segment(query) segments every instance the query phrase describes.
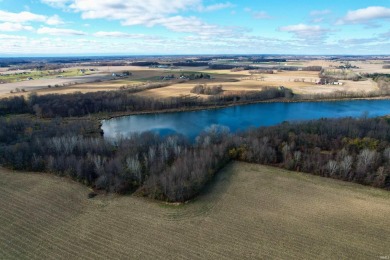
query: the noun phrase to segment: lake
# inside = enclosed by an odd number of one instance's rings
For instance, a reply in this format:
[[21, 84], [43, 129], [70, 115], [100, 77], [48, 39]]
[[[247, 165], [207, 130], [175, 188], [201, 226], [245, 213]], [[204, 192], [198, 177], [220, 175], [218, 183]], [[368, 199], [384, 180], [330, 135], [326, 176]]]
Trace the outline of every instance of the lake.
[[268, 126], [275, 125], [284, 121], [298, 121], [323, 118], [358, 117], [365, 115], [369, 117], [381, 116], [390, 114], [390, 100], [350, 100], [348, 101], [308, 102], [286, 103], [281, 102], [271, 103], [261, 103], [235, 106], [217, 109], [182, 112], [161, 113], [125, 116], [102, 121], [102, 128], [105, 138], [116, 138], [119, 136], [127, 136], [136, 132], [153, 131], [163, 135], [178, 133], [182, 134], [193, 140], [199, 133], [207, 127], [213, 124], [223, 125], [229, 127], [232, 132], [239, 130], [244, 130], [250, 127]]

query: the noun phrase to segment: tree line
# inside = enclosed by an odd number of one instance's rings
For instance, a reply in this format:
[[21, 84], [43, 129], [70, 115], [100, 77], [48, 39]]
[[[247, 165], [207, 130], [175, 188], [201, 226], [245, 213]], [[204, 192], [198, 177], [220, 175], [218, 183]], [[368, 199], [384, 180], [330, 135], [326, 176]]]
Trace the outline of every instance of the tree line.
[[[39, 95], [32, 93], [26, 98], [22, 96], [17, 96], [0, 100], [0, 115], [28, 113], [35, 115], [40, 118], [71, 117], [78, 117], [96, 113], [158, 111], [166, 109], [177, 109], [185, 107], [205, 107], [223, 105], [238, 102], [259, 101], [271, 99], [290, 97], [292, 96], [292, 91], [285, 88], [266, 88], [261, 91], [239, 92], [227, 95], [214, 95], [206, 99], [200, 99], [184, 96], [180, 97], [160, 98], [146, 97], [133, 94], [139, 92], [139, 88], [126, 88], [115, 91], [106, 91], [86, 93], [77, 92], [70, 94], [57, 94]], [[164, 84], [156, 84], [147, 88], [154, 88], [164, 86]]]
[[216, 95], [221, 93], [222, 91], [223, 93], [223, 89], [222, 85], [219, 85], [209, 86], [201, 84], [197, 84], [192, 88], [190, 92], [195, 94], [212, 95]]
[[70, 177], [96, 189], [120, 193], [135, 192], [139, 195], [172, 202], [181, 202], [194, 198], [223, 166], [232, 160], [240, 160], [253, 163], [259, 163], [372, 186], [390, 190], [390, 120], [383, 118], [363, 118], [323, 119], [298, 123], [283, 123], [277, 126], [257, 128], [238, 133], [231, 133], [227, 127], [213, 125], [201, 132], [194, 143], [179, 135], [171, 135], [163, 137], [151, 132], [135, 134], [128, 137], [114, 140], [107, 140], [102, 137], [95, 122], [91, 120], [66, 120], [57, 117], [49, 120], [37, 120], [27, 117], [0, 117], [0, 165], [18, 170], [43, 171]]
[[149, 89], [165, 87], [169, 83], [152, 83], [140, 86], [123, 86], [120, 90], [114, 91], [105, 91], [86, 93], [77, 92], [70, 94], [60, 94], [38, 95], [32, 91], [26, 99], [24, 96], [16, 96], [0, 99], [0, 116], [12, 114], [20, 114], [27, 113], [35, 115], [41, 118], [70, 117], [79, 117], [92, 114], [99, 113], [157, 111], [168, 109], [178, 109], [196, 107], [209, 107], [260, 101], [273, 100], [281, 100], [294, 101], [351, 98], [365, 98], [385, 96], [390, 96], [390, 80], [387, 74], [370, 74], [366, 76], [374, 79], [378, 85], [378, 90], [365, 92], [337, 91], [331, 93], [319, 94], [294, 94], [290, 89], [283, 87], [265, 87], [259, 91], [230, 91], [225, 93], [219, 89], [206, 89], [196, 86], [191, 90], [195, 93], [212, 93], [206, 98], [200, 98], [185, 96], [162, 98], [157, 98], [134, 95], [135, 93]]

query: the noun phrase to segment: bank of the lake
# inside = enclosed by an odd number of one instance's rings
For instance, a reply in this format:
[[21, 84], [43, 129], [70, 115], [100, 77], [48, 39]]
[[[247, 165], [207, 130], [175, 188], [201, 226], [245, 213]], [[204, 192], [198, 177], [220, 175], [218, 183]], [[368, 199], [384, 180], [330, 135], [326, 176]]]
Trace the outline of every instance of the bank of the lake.
[[[301, 102], [309, 103], [324, 102], [343, 101], [366, 100], [390, 100], [390, 96], [378, 96], [380, 97], [360, 98], [333, 98], [311, 99], [293, 99], [283, 98], [264, 100], [253, 101], [237, 102], [231, 102], [221, 105], [190, 106], [188, 106], [177, 108], [158, 110], [136, 111], [126, 111], [118, 112], [102, 113], [96, 114], [91, 116], [96, 119], [102, 121], [123, 117], [136, 115], [157, 114], [184, 112], [196, 111], [203, 110], [210, 110], [221, 109], [229, 107], [239, 106], [246, 105], [264, 103], [303, 103]], [[390, 111], [389, 114], [390, 117]]]
[[371, 117], [380, 116], [384, 116], [390, 114], [390, 99], [356, 99], [354, 100], [311, 102], [265, 102], [218, 108], [204, 108], [200, 110], [183, 111], [179, 112], [173, 111], [162, 113], [147, 113], [135, 115], [118, 117], [102, 121], [102, 129], [106, 138], [114, 138], [120, 136], [126, 136], [134, 132], [155, 131], [162, 135], [174, 133], [182, 134], [191, 139], [195, 138], [203, 129], [213, 124], [224, 125], [230, 128], [233, 132], [245, 130], [251, 127], [268, 126], [273, 125], [287, 121], [297, 121], [324, 118], [356, 117], [365, 116]]

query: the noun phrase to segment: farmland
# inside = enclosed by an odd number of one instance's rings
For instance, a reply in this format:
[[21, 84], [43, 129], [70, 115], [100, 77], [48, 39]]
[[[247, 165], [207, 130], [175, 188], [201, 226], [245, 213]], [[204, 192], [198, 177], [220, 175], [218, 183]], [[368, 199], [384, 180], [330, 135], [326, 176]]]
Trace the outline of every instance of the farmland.
[[[218, 85], [222, 86], [226, 94], [245, 91], [260, 91], [266, 87], [277, 87], [282, 86], [290, 89], [297, 94], [329, 94], [339, 91], [362, 93], [378, 90], [377, 83], [369, 79], [363, 79], [359, 81], [354, 81], [350, 79], [340, 79], [340, 85], [318, 85], [319, 77], [318, 71], [302, 71], [305, 67], [320, 66], [325, 70], [325, 75], [334, 75], [334, 71], [341, 71], [340, 66], [350, 65], [354, 67], [341, 72], [357, 76], [363, 73], [388, 73], [390, 69], [382, 69], [384, 62], [366, 60], [347, 63], [342, 61], [316, 60], [293, 60], [282, 63], [258, 63], [254, 65], [247, 62], [234, 64], [227, 59], [226, 64], [233, 66], [248, 65], [271, 69], [273, 73], [265, 73], [253, 74], [248, 70], [219, 70], [206, 67], [171, 67], [163, 68], [132, 66], [90, 66], [78, 64], [58, 71], [64, 71], [58, 74], [48, 71], [7, 71], [2, 69], [0, 79], [0, 97], [6, 97], [23, 94], [27, 96], [29, 92], [34, 91], [41, 95], [55, 93], [91, 92], [108, 90], [115, 90], [140, 84], [161, 82], [163, 77], [169, 75], [174, 75], [176, 79], [182, 74], [203, 73], [211, 76], [210, 80], [199, 79], [187, 81], [183, 80], [170, 80], [165, 88], [148, 90], [138, 94], [142, 96], [165, 98], [185, 95], [196, 96], [190, 91], [196, 84], [206, 84], [210, 86]], [[132, 72], [132, 76], [124, 78], [113, 77], [111, 73], [120, 73], [124, 71]], [[290, 71], [291, 66], [299, 70]], [[80, 70], [85, 70], [85, 73], [80, 74]], [[281, 70], [275, 70], [276, 66]]]
[[390, 260], [390, 0], [358, 1], [291, 1], [186, 0], [178, 1], [151, 0], [141, 1], [38, 0], [22, 1], [0, 0], [0, 260], [49, 259], [57, 260], [142, 259], [212, 259], [365, 259]]
[[214, 181], [196, 200], [184, 205], [168, 205], [133, 196], [99, 195], [91, 200], [87, 198], [90, 189], [67, 179], [45, 174], [13, 172], [0, 168], [1, 219], [0, 234], [0, 259], [39, 259], [43, 258], [72, 259], [142, 258], [149, 259], [186, 258], [190, 259], [285, 258], [303, 258], [328, 259], [333, 258], [374, 259], [389, 255], [390, 203], [388, 192], [359, 185], [263, 166], [234, 162], [219, 173]]
[[283, 86], [292, 89], [295, 94], [328, 94], [337, 91], [366, 92], [378, 90], [376, 83], [371, 80], [368, 80], [356, 82], [349, 80], [342, 80], [343, 85], [317, 85], [315, 82], [319, 81], [318, 72], [304, 72], [300, 71], [286, 72], [277, 72], [273, 74], [266, 74], [258, 76], [251, 76], [248, 71], [235, 72], [225, 71], [215, 71], [205, 70], [204, 73], [212, 73], [213, 77], [213, 80], [207, 81], [195, 81], [173, 84], [164, 88], [149, 90], [138, 94], [146, 96], [168, 97], [184, 95], [191, 95], [190, 91], [196, 84], [221, 85], [225, 91], [225, 93], [241, 91], [259, 91], [266, 87], [276, 87]]

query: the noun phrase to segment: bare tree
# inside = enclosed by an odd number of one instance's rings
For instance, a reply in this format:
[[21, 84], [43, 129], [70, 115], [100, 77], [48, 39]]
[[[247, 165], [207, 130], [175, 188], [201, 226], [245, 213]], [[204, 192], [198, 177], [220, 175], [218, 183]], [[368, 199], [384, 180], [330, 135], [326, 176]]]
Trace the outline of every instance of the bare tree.
[[374, 150], [365, 149], [361, 151], [358, 156], [358, 161], [357, 168], [362, 171], [366, 171], [370, 169], [368, 168], [374, 167], [374, 163], [377, 158], [377, 152]]
[[132, 177], [139, 183], [141, 183], [142, 179], [142, 169], [141, 164], [138, 159], [139, 158], [134, 157], [130, 157], [126, 159], [126, 165], [127, 169]]
[[352, 168], [353, 163], [353, 159], [352, 156], [348, 155], [347, 155], [343, 157], [339, 164], [339, 167], [340, 171], [344, 178], [346, 178], [350, 172]]
[[325, 165], [325, 169], [329, 176], [334, 176], [336, 175], [339, 168], [338, 163], [337, 161], [333, 160], [329, 160], [327, 164]]

